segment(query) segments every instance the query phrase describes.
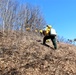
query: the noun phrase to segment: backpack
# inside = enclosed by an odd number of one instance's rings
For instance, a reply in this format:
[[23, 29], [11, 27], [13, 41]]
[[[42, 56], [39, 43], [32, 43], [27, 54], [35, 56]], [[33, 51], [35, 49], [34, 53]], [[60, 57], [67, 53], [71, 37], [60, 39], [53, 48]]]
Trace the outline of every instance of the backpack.
[[51, 28], [50, 33], [50, 35], [52, 35], [56, 36], [57, 34], [55, 29]]

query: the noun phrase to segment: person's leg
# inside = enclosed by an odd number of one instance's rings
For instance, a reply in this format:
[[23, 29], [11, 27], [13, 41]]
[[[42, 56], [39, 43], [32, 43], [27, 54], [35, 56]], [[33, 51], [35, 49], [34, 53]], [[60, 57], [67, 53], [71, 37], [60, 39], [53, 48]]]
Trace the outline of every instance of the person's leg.
[[51, 40], [53, 44], [55, 49], [57, 49], [57, 45], [55, 36], [53, 36], [52, 35]]
[[47, 39], [51, 38], [48, 36], [44, 36], [43, 40], [43, 44], [45, 44]]

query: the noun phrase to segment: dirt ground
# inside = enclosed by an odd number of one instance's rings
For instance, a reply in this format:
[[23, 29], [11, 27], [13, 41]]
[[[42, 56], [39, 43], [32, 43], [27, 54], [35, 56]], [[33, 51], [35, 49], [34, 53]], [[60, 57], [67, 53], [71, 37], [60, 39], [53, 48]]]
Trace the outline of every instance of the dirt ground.
[[47, 42], [47, 45], [49, 45], [49, 47], [42, 45], [42, 38], [44, 37], [41, 37], [35, 34], [30, 32], [31, 33], [25, 33], [24, 37], [22, 37], [22, 39], [18, 37], [18, 39], [15, 39], [15, 37], [6, 38], [6, 37], [4, 38], [0, 37], [0, 75], [76, 75], [76, 46], [71, 45], [63, 43], [57, 43], [58, 47], [58, 49], [56, 50], [53, 49], [53, 46], [50, 40], [50, 42]]

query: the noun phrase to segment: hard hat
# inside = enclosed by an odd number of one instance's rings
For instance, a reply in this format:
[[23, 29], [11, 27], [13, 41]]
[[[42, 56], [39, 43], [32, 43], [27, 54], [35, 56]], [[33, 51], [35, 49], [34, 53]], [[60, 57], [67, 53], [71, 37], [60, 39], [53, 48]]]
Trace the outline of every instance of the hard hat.
[[47, 25], [47, 27], [52, 28], [52, 26], [51, 25]]
[[40, 30], [40, 34], [41, 33], [44, 31]]

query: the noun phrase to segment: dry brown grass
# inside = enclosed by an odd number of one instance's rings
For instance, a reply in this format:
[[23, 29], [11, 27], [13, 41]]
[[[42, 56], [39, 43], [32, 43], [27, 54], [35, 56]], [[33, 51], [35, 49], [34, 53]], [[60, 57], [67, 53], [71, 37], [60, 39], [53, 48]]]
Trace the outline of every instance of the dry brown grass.
[[[47, 43], [50, 47], [43, 46], [41, 43], [42, 43], [42, 37], [39, 36], [35, 34], [30, 32], [26, 32], [24, 36], [25, 37], [19, 38], [19, 36], [18, 34], [16, 38], [15, 35], [17, 34], [15, 34], [12, 36], [8, 38], [7, 37], [1, 38], [0, 39], [0, 75], [76, 75], [76, 50], [75, 52], [76, 48], [76, 47], [72, 45], [62, 43], [58, 43], [58, 48], [57, 50], [53, 50], [53, 45], [50, 43], [52, 42], [48, 43]], [[39, 43], [38, 40], [41, 40]]]

